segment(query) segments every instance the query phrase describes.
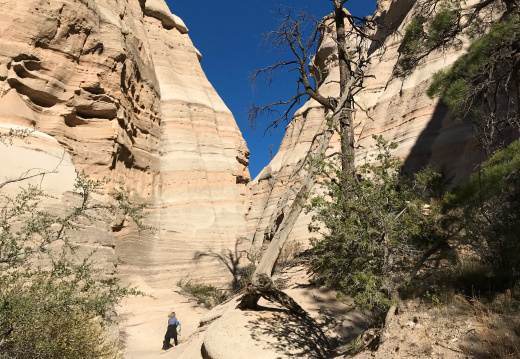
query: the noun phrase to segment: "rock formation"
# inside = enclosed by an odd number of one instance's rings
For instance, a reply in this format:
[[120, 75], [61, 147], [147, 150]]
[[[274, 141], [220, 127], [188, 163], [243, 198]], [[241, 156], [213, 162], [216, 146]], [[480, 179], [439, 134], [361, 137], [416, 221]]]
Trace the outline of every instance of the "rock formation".
[[[182, 20], [171, 13], [164, 0], [22, 0], [1, 1], [0, 28], [0, 123], [4, 132], [14, 127], [36, 129], [29, 141], [17, 141], [11, 146], [2, 146], [2, 177], [11, 178], [30, 168], [54, 169], [63, 156], [57, 174], [47, 176], [43, 182], [49, 182], [52, 194], [58, 197], [71, 188], [76, 170], [83, 170], [94, 178], [110, 179], [103, 201], [110, 201], [110, 194], [115, 184], [120, 183], [130, 191], [132, 201], [149, 205], [149, 223], [158, 229], [154, 235], [140, 235], [128, 222], [112, 223], [112, 229], [106, 227], [106, 236], [90, 235], [90, 242], [82, 245], [103, 248], [98, 258], [112, 265], [106, 270], [113, 273], [117, 261], [119, 274], [129, 282], [141, 280], [151, 287], [172, 287], [180, 277], [193, 276], [221, 284], [229, 274], [223, 265], [215, 265], [211, 260], [193, 261], [196, 251], [220, 251], [234, 246], [237, 237], [245, 233], [245, 203], [248, 197], [248, 150], [232, 115], [206, 78], [200, 66], [201, 55], [193, 45]], [[106, 246], [104, 242], [107, 236], [111, 239]]]
[[169, 358], [190, 359], [204, 359], [279, 358], [320, 358], [331, 357], [330, 347], [345, 344], [362, 333], [365, 327], [365, 317], [363, 312], [350, 310], [350, 306], [337, 300], [333, 290], [308, 286], [309, 277], [304, 267], [294, 267], [283, 272], [277, 279], [286, 283], [285, 291], [301, 304], [308, 314], [304, 317], [295, 316], [277, 305], [263, 300], [259, 301], [263, 310], [255, 311], [243, 311], [235, 308], [238, 303], [237, 298], [212, 309], [200, 318], [200, 325], [191, 336], [183, 341], [172, 353], [167, 352], [165, 356]]
[[[386, 139], [397, 143], [400, 147], [393, 153], [404, 161], [407, 169], [412, 171], [430, 164], [434, 167], [444, 165], [453, 179], [454, 184], [459, 183], [472, 172], [481, 155], [476, 148], [470, 124], [454, 121], [443, 104], [437, 99], [430, 99], [426, 94], [426, 90], [435, 72], [450, 65], [464, 52], [464, 48], [452, 48], [444, 52], [439, 51], [431, 54], [407, 78], [399, 78], [392, 75], [399, 56], [399, 48], [405, 28], [413, 17], [415, 0], [387, 0], [378, 2], [378, 9], [373, 16], [382, 26], [373, 32], [376, 40], [363, 49], [365, 57], [372, 59], [366, 70], [365, 88], [357, 95], [357, 101], [366, 111], [358, 109], [355, 115], [356, 149], [356, 163], [362, 163], [365, 157], [373, 153], [374, 147], [373, 134], [382, 134]], [[272, 236], [281, 218], [293, 199], [300, 179], [303, 160], [309, 150], [313, 137], [323, 129], [325, 114], [322, 107], [314, 100], [310, 100], [297, 111], [291, 123], [287, 126], [285, 136], [276, 155], [270, 163], [251, 183], [252, 205], [247, 217], [249, 236], [258, 247]], [[320, 70], [323, 79], [320, 90], [323, 95], [338, 96], [339, 88], [332, 80], [339, 78], [335, 46], [330, 34], [323, 34], [314, 63]], [[311, 216], [302, 213], [291, 233], [290, 239], [305, 242], [309, 236], [307, 228]], [[339, 150], [339, 137], [335, 138], [333, 146], [332, 152]]]
[[[187, 27], [179, 17], [172, 14], [164, 0], [0, 0], [0, 133], [14, 129], [36, 129], [27, 140], [17, 140], [11, 145], [0, 144], [1, 179], [13, 178], [30, 169], [57, 170], [40, 181], [43, 187], [55, 197], [46, 204], [55, 210], [66, 209], [72, 198], [70, 194], [76, 170], [83, 170], [94, 178], [106, 178], [110, 181], [98, 201], [110, 202], [114, 187], [118, 182], [130, 191], [132, 201], [149, 205], [148, 223], [158, 228], [155, 234], [139, 234], [131, 223], [122, 220], [86, 228], [74, 238], [84, 250], [99, 248], [95, 258], [108, 275], [116, 273], [124, 280], [155, 296], [159, 300], [130, 298], [123, 308], [137, 314], [127, 323], [135, 344], [147, 330], [159, 339], [163, 334], [165, 313], [171, 310], [172, 300], [180, 301], [181, 295], [170, 292], [179, 279], [190, 277], [222, 285], [230, 276], [225, 266], [210, 258], [194, 261], [195, 253], [233, 250], [236, 240], [247, 235], [259, 247], [270, 237], [293, 199], [301, 177], [300, 169], [314, 137], [324, 126], [324, 110], [312, 99], [298, 110], [275, 157], [251, 184], [247, 167], [249, 152], [232, 115], [206, 78], [200, 66], [201, 55], [191, 42]], [[371, 134], [379, 134], [399, 144], [396, 154], [403, 159], [408, 170], [429, 164], [446, 165], [456, 184], [467, 177], [479, 159], [469, 124], [454, 122], [441, 102], [427, 98], [425, 91], [434, 72], [451, 64], [465, 49], [454, 49], [430, 54], [410, 76], [404, 79], [391, 76], [398, 57], [403, 30], [412, 18], [415, 0], [381, 0], [374, 18], [385, 26], [373, 33], [377, 40], [363, 50], [373, 59], [367, 68], [366, 86], [356, 99], [367, 111], [358, 111], [355, 117], [359, 163], [375, 149]], [[265, 325], [274, 322], [272, 313], [239, 313], [232, 302], [201, 319], [204, 325], [184, 348], [181, 357], [194, 359], [211, 350], [210, 358], [231, 358], [228, 350], [246, 344], [240, 340], [254, 332], [263, 333], [249, 353], [258, 357], [305, 356], [304, 352], [291, 351], [299, 342], [301, 350], [321, 350], [306, 346], [302, 326], [284, 313], [275, 333]], [[323, 76], [321, 94], [337, 96], [338, 88], [331, 80], [338, 77], [334, 46], [329, 34], [324, 34], [313, 63]], [[332, 301], [330, 293], [312, 293], [294, 286], [292, 294], [301, 296], [302, 305], [318, 320], [324, 310], [320, 303]], [[304, 242], [308, 239], [309, 215], [302, 214], [291, 233], [291, 239]], [[348, 320], [344, 307], [326, 318]], [[244, 324], [242, 328], [221, 339], [237, 322]], [[284, 343], [274, 341], [285, 334], [284, 330], [293, 330]], [[192, 305], [179, 304], [187, 317]], [[196, 331], [194, 323], [187, 325], [189, 331]], [[143, 353], [134, 351], [135, 357], [144, 358]], [[317, 330], [307, 335], [323, 335]], [[351, 327], [360, 330], [357, 321]], [[236, 350], [236, 358], [245, 356]], [[338, 137], [332, 145], [338, 148]], [[280, 348], [292, 345], [289, 351]]]
[[[364, 49], [366, 56], [371, 55], [372, 59], [366, 72], [369, 77], [365, 83], [365, 89], [357, 96], [357, 102], [367, 110], [356, 112], [356, 144], [358, 148], [357, 163], [362, 163], [364, 158], [374, 153], [372, 134], [382, 134], [385, 138], [400, 144], [395, 154], [404, 161], [407, 169], [412, 171], [429, 164], [436, 166], [445, 165], [455, 184], [461, 182], [471, 173], [481, 154], [476, 150], [470, 124], [457, 122], [451, 119], [447, 110], [438, 100], [429, 98], [425, 93], [432, 76], [438, 70], [448, 66], [463, 53], [464, 49], [451, 49], [446, 53], [431, 53], [410, 76], [404, 79], [391, 76], [399, 55], [399, 48], [403, 31], [413, 16], [415, 1], [394, 0], [390, 1], [380, 1], [374, 18], [384, 26], [373, 35], [381, 42], [373, 42]], [[272, 314], [269, 310], [245, 312], [236, 309], [236, 299], [214, 309], [201, 318], [201, 326], [176, 353], [181, 353], [179, 358], [231, 358], [247, 352], [249, 358], [282, 357], [321, 357], [319, 351], [319, 340], [315, 340], [317, 352], [295, 352], [305, 347], [291, 341], [305, 325], [300, 323], [292, 327], [290, 317], [286, 311], [280, 311], [276, 316], [276, 321], [269, 320]], [[260, 247], [271, 239], [297, 194], [302, 177], [301, 168], [315, 135], [325, 128], [325, 114], [323, 108], [311, 99], [298, 111], [287, 129], [278, 153], [251, 184], [251, 208], [247, 216], [249, 237], [256, 246]], [[339, 78], [335, 52], [335, 43], [328, 34], [324, 34], [314, 61], [315, 68], [320, 70], [323, 78], [320, 90], [323, 95], [337, 96], [339, 91], [335, 79]], [[302, 213], [290, 236], [291, 240], [306, 243], [309, 236], [308, 227], [310, 216]], [[306, 302], [309, 297], [308, 292], [302, 296], [290, 288], [287, 293], [297, 297], [297, 302], [307, 310], [312, 318], [315, 309]], [[278, 333], [274, 327], [266, 333], [258, 323], [270, 323], [285, 322], [285, 331]], [[330, 154], [339, 150], [339, 138], [335, 137], [332, 142]], [[277, 344], [277, 339], [286, 338], [290, 343]], [[270, 306], [264, 301], [261, 306]], [[317, 333], [308, 333], [309, 338]], [[260, 338], [261, 342], [253, 340]]]

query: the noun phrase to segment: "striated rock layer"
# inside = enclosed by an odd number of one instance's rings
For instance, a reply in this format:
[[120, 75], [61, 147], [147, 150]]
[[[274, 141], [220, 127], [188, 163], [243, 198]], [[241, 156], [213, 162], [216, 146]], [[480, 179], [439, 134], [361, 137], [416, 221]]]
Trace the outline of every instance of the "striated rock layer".
[[[466, 50], [453, 48], [432, 53], [422, 61], [412, 74], [404, 79], [391, 76], [399, 55], [399, 48], [405, 28], [411, 20], [415, 10], [416, 2], [411, 0], [381, 0], [373, 18], [383, 25], [374, 35], [377, 40], [363, 49], [364, 56], [372, 59], [366, 70], [365, 88], [358, 94], [356, 100], [366, 111], [357, 111], [355, 115], [356, 151], [356, 163], [360, 165], [366, 156], [374, 153], [375, 145], [372, 134], [380, 134], [399, 145], [394, 154], [404, 160], [407, 170], [413, 171], [430, 164], [436, 167], [444, 165], [456, 184], [467, 178], [481, 158], [481, 153], [477, 150], [470, 123], [455, 122], [439, 99], [430, 99], [425, 93], [434, 73], [452, 64]], [[276, 221], [281, 219], [294, 198], [301, 178], [301, 165], [310, 148], [313, 137], [324, 128], [324, 110], [316, 101], [310, 100], [297, 111], [293, 120], [287, 127], [285, 136], [276, 155], [271, 162], [251, 183], [252, 205], [247, 217], [249, 235], [258, 246], [269, 239], [276, 227]], [[322, 38], [314, 63], [319, 66], [323, 79], [320, 91], [324, 96], [339, 96], [339, 86], [337, 82], [339, 75], [335, 46], [330, 33], [325, 33]], [[309, 236], [307, 226], [311, 217], [302, 213], [291, 233], [290, 240], [306, 241]], [[339, 137], [331, 141], [331, 152], [339, 151]]]
[[[10, 146], [0, 145], [1, 155], [17, 165], [12, 167], [3, 159], [0, 177], [11, 178], [28, 168], [54, 169], [60, 158], [65, 158], [58, 168], [58, 182], [48, 175], [44, 180], [55, 184], [52, 194], [59, 198], [60, 194], [72, 189], [74, 170], [83, 170], [94, 178], [106, 178], [110, 181], [101, 200], [109, 202], [114, 185], [119, 182], [128, 190], [134, 203], [146, 203], [150, 207], [148, 223], [158, 228], [155, 234], [140, 234], [126, 221], [112, 224], [105, 236], [96, 235], [95, 228], [77, 238], [85, 246], [107, 248], [98, 254], [99, 260], [111, 264], [111, 273], [119, 262], [118, 273], [129, 282], [144, 283], [151, 288], [173, 287], [179, 279], [189, 276], [222, 283], [229, 274], [223, 265], [207, 258], [198, 262], [192, 261], [196, 252], [220, 251], [233, 248], [237, 237], [245, 233], [245, 203], [248, 196], [248, 150], [232, 115], [206, 78], [200, 66], [201, 55], [193, 45], [182, 20], [170, 12], [164, 0], [0, 0], [0, 130], [6, 131], [10, 128], [37, 128], [31, 147], [21, 140]], [[79, 238], [89, 238], [87, 243]]]

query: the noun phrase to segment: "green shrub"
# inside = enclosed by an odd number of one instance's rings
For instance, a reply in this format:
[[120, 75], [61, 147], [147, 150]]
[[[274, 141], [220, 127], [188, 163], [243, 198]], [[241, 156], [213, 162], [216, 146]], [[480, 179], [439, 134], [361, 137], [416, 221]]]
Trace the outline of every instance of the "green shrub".
[[205, 284], [195, 283], [191, 281], [187, 281], [186, 283], [182, 284], [182, 288], [190, 295], [197, 299], [197, 303], [202, 305], [208, 309], [210, 309], [224, 302], [229, 298], [226, 292], [220, 290], [214, 286]]
[[400, 75], [407, 75], [413, 71], [420, 61], [423, 58], [435, 49], [451, 45], [455, 36], [461, 31], [460, 24], [460, 6], [454, 2], [445, 2], [439, 8], [435, 15], [427, 18], [420, 14], [413, 18], [405, 29], [404, 35], [399, 49], [400, 55], [397, 65], [397, 69]]
[[454, 233], [458, 233], [458, 242], [469, 244], [490, 269], [495, 284], [501, 286], [503, 290], [514, 287], [520, 278], [520, 242], [517, 237], [520, 232], [520, 141], [515, 141], [511, 145], [492, 156], [480, 166], [479, 171], [472, 175], [471, 180], [457, 188], [446, 198], [443, 209], [445, 216], [445, 226]]
[[12, 330], [2, 342], [0, 358], [83, 358], [87, 359], [102, 358], [120, 358], [117, 340], [107, 340], [106, 325], [89, 313], [84, 313], [79, 304], [74, 308], [65, 308], [49, 302], [49, 293], [35, 293], [32, 287], [24, 292], [1, 299], [0, 327], [4, 330], [10, 326]]
[[[142, 294], [134, 289], [120, 286], [116, 278], [105, 276], [101, 271], [96, 269], [90, 255], [85, 258], [78, 257], [75, 246], [68, 236], [83, 225], [94, 220], [108, 220], [110, 212], [125, 208], [133, 211], [133, 206], [121, 202], [115, 206], [104, 206], [93, 202], [91, 196], [105, 182], [92, 180], [83, 174], [78, 174], [74, 190], [81, 203], [75, 207], [65, 209], [67, 214], [63, 216], [53, 214], [42, 209], [42, 200], [49, 196], [33, 185], [21, 190], [15, 198], [0, 196], [0, 358], [115, 358], [119, 356], [117, 338], [108, 340], [107, 330], [114, 325], [114, 307], [123, 296]], [[139, 217], [142, 207], [132, 212], [132, 216]]]
[[[501, 67], [511, 60], [509, 55], [512, 44], [520, 41], [520, 20], [518, 16], [511, 16], [508, 21], [495, 22], [489, 32], [473, 42], [467, 54], [457, 60], [449, 70], [439, 72], [435, 74], [434, 79], [427, 92], [430, 97], [440, 96], [457, 117], [462, 118], [469, 114], [481, 113], [486, 105], [489, 106], [485, 98], [478, 94], [483, 91], [479, 87], [492, 84], [497, 87], [492, 91], [502, 91], [501, 84], [495, 81], [502, 81], [506, 84], [507, 75]], [[489, 82], [490, 77], [494, 82]]]
[[422, 254], [438, 240], [437, 217], [430, 208], [430, 214], [425, 211], [425, 199], [416, 190], [414, 184], [443, 183], [432, 176], [433, 172], [419, 176], [415, 182], [403, 175], [401, 162], [391, 156], [390, 151], [396, 148], [395, 144], [387, 142], [380, 136], [373, 136], [377, 141], [378, 153], [372, 162], [367, 161], [352, 178], [347, 178], [333, 161], [317, 161], [314, 165], [317, 175], [324, 178], [322, 182], [324, 193], [313, 197], [307, 210], [313, 212], [313, 224], [308, 228], [313, 232], [319, 232], [321, 236], [310, 240], [316, 255], [312, 263], [312, 268], [328, 286], [353, 297], [356, 304], [366, 308], [380, 307], [385, 308], [390, 306], [393, 298], [398, 297], [398, 291], [403, 287]]

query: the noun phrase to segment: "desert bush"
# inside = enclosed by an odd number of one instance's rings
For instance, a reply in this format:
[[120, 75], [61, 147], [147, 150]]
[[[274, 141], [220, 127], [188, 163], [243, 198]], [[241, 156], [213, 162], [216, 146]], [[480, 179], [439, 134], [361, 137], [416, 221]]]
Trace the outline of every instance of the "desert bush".
[[250, 263], [243, 266], [241, 266], [238, 270], [238, 280], [236, 288], [232, 288], [232, 292], [236, 293], [240, 293], [247, 285], [247, 284], [251, 282], [251, 279], [256, 268], [256, 266], [252, 263]]
[[[204, 305], [208, 310], [224, 302], [234, 294], [241, 292], [250, 281], [255, 270], [257, 261], [261, 252], [252, 246], [245, 250], [239, 250], [239, 246], [243, 239], [239, 239], [235, 244], [234, 252], [228, 249], [218, 253], [209, 250], [206, 252], [196, 252], [194, 259], [198, 260], [204, 257], [216, 258], [227, 268], [233, 277], [227, 289], [219, 289], [213, 285], [197, 282], [188, 276], [180, 279], [177, 284], [187, 294], [195, 298], [198, 304]], [[247, 261], [249, 263], [244, 263], [244, 256]]]
[[[194, 260], [199, 260], [203, 258], [213, 258], [218, 260], [223, 265], [224, 265], [232, 276], [232, 280], [229, 287], [230, 293], [238, 293], [242, 291], [250, 280], [261, 256], [262, 251], [249, 243], [244, 250], [247, 239], [240, 236], [235, 242], [234, 250], [224, 249], [219, 253], [208, 249], [207, 251], [203, 252], [200, 251], [195, 253]], [[186, 278], [180, 281], [182, 282], [186, 282]], [[182, 287], [182, 283], [178, 285]]]
[[280, 270], [292, 264], [297, 256], [302, 252], [303, 246], [300, 242], [296, 241], [290, 241], [285, 244], [280, 253], [276, 266], [276, 270]]
[[203, 305], [205, 308], [210, 309], [226, 301], [229, 297], [226, 291], [220, 290], [212, 285], [198, 283], [188, 280], [181, 284], [182, 289], [188, 294], [192, 296], [197, 300], [197, 304]]
[[35, 185], [24, 188], [13, 198], [5, 196], [0, 197], [0, 351], [2, 358], [114, 358], [118, 356], [118, 346], [116, 342], [107, 339], [107, 330], [114, 322], [114, 307], [123, 296], [143, 294], [134, 289], [120, 285], [117, 278], [108, 277], [95, 267], [92, 258], [94, 251], [83, 259], [76, 252], [77, 248], [69, 237], [79, 227], [96, 219], [109, 221], [112, 212], [126, 208], [133, 211], [132, 217], [141, 218], [142, 206], [136, 209], [129, 204], [120, 202], [113, 206], [105, 206], [94, 202], [91, 196], [103, 186], [104, 181], [94, 181], [84, 174], [78, 174], [74, 188], [76, 198], [81, 199], [79, 205], [65, 209], [66, 215], [57, 215], [44, 210], [41, 203], [48, 195]]
[[87, 311], [81, 310], [81, 304], [76, 303], [75, 308], [65, 308], [63, 303], [49, 303], [49, 293], [36, 293], [32, 285], [26, 292], [1, 298], [2, 314], [0, 314], [0, 326], [4, 329], [11, 326], [11, 330], [3, 341], [1, 358], [84, 358], [88, 359], [101, 358], [120, 358], [117, 341], [107, 339], [106, 328], [107, 324]]
[[520, 242], [517, 237], [520, 232], [520, 141], [516, 141], [506, 148], [497, 152], [486, 161], [482, 163], [478, 171], [472, 175], [471, 180], [460, 186], [447, 196], [443, 209], [445, 217], [444, 222], [446, 227], [457, 235], [456, 240], [470, 246], [479, 258], [484, 262], [497, 286], [496, 290], [504, 290], [514, 288], [520, 278]]

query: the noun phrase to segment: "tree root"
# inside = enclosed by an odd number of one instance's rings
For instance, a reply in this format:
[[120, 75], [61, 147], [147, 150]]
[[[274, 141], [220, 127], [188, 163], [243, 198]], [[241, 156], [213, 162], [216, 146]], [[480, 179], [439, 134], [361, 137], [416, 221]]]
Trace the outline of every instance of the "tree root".
[[275, 288], [273, 282], [268, 278], [262, 278], [261, 283], [257, 284], [250, 283], [246, 288], [246, 292], [241, 298], [237, 308], [245, 310], [254, 310], [257, 306], [258, 300], [262, 297], [269, 301], [278, 303], [282, 306], [287, 309], [293, 314], [303, 317], [307, 315], [307, 312], [290, 296], [282, 291]]
[[398, 309], [397, 305], [392, 305], [389, 309], [385, 318], [384, 328], [382, 329], [380, 343], [382, 343], [387, 340], [388, 340], [390, 335], [389, 332], [389, 327], [390, 323], [395, 315], [396, 315]]

